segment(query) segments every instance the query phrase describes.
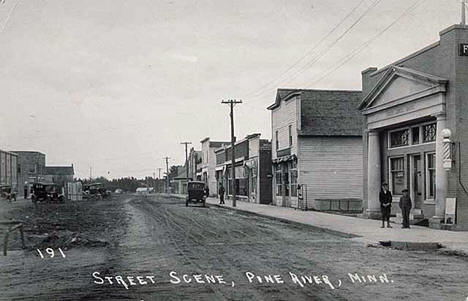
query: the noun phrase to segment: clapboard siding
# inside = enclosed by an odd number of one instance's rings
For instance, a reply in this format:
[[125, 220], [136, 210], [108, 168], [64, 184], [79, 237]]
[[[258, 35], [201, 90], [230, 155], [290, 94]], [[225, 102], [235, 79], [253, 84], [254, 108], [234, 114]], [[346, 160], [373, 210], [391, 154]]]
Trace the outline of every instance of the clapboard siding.
[[362, 137], [300, 137], [298, 161], [299, 176], [298, 181], [301, 184], [307, 184], [308, 196], [308, 200], [319, 199], [362, 198], [362, 187], [363, 171], [362, 158], [363, 154], [362, 149]]
[[272, 158], [275, 159], [277, 158], [276, 140], [276, 131], [278, 131], [279, 150], [284, 149], [289, 147], [289, 125], [292, 125], [293, 144], [291, 148], [291, 153], [296, 155], [297, 151], [297, 116], [298, 112], [297, 103], [298, 101], [295, 97], [293, 98], [281, 103], [281, 105], [272, 111]]

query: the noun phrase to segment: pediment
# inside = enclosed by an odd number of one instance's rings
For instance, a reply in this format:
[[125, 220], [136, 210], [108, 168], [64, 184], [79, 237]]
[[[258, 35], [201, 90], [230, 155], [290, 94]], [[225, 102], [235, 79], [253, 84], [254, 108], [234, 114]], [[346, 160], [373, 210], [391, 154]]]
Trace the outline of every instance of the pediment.
[[391, 67], [365, 98], [361, 104], [360, 109], [366, 111], [372, 110], [373, 111], [379, 108], [385, 108], [389, 107], [437, 93], [445, 92], [445, 88], [447, 81], [446, 79], [436, 76], [416, 71], [408, 68], [400, 67]]

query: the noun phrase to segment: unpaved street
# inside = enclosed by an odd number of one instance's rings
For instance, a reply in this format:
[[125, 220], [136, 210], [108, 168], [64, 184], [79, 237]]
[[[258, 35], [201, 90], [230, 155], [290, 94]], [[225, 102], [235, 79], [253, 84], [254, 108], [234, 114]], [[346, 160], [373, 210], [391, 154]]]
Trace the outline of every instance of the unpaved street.
[[[182, 199], [157, 196], [120, 196], [109, 201], [83, 202], [70, 211], [69, 204], [55, 205], [54, 214], [59, 216], [65, 212], [72, 218], [63, 219], [55, 239], [49, 241], [53, 249], [64, 243], [66, 257], [40, 258], [34, 248], [27, 251], [11, 250], [7, 257], [2, 257], [2, 271], [0, 275], [1, 300], [392, 300], [464, 300], [468, 295], [468, 261], [465, 257], [446, 256], [433, 251], [408, 252], [381, 248], [368, 248], [349, 240], [346, 236], [309, 227], [286, 223], [213, 206], [208, 208], [186, 207]], [[28, 223], [27, 243], [46, 248], [48, 241], [33, 239], [34, 225], [41, 222], [37, 214], [30, 214], [27, 219], [37, 219]], [[30, 203], [4, 213], [2, 217], [25, 219], [24, 214], [45, 208], [34, 208]], [[377, 282], [360, 283], [356, 278], [352, 280], [347, 273], [376, 276]], [[313, 283], [294, 283], [294, 275], [306, 282]], [[73, 242], [60, 238], [67, 235], [76, 238]], [[17, 239], [13, 238], [12, 249], [17, 249]], [[122, 281], [116, 281], [116, 276], [122, 276]]]

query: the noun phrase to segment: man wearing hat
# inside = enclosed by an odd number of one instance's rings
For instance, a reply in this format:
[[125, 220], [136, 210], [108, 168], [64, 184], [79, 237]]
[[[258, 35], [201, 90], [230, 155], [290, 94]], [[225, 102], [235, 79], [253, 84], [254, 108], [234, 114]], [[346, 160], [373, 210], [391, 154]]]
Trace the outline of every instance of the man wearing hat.
[[383, 182], [381, 190], [379, 194], [379, 199], [381, 207], [382, 219], [382, 224], [381, 228], [385, 228], [385, 221], [387, 222], [387, 226], [388, 228], [392, 228], [390, 224], [390, 216], [391, 210], [392, 196], [391, 192], [388, 189], [388, 184]]
[[403, 195], [400, 199], [399, 204], [401, 210], [403, 219], [402, 228], [410, 229], [409, 223], [409, 219], [410, 211], [412, 207], [412, 202], [407, 189], [403, 189], [405, 190], [402, 190]]

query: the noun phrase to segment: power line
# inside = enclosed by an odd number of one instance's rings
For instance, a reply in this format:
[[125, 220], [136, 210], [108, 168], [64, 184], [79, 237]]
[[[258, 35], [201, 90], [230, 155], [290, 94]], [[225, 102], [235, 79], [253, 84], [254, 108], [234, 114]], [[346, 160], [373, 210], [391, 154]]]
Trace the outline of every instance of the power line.
[[331, 74], [339, 69], [353, 58], [360, 53], [374, 41], [382, 35], [392, 27], [409, 13], [418, 7], [425, 0], [417, 0], [409, 7], [396, 19], [390, 24], [381, 31], [365, 42], [351, 53], [346, 56], [340, 60], [340, 63], [332, 69], [327, 72], [322, 76], [310, 84], [312, 85], [319, 82], [327, 77]]
[[[357, 25], [358, 25], [367, 14], [383, 0], [375, 0], [348, 28], [340, 35], [328, 45], [328, 47], [319, 53], [311, 61], [307, 63], [299, 69], [291, 76], [287, 78], [287, 82], [293, 80], [310, 68], [323, 57], [327, 54], [330, 49], [332, 48], [339, 42]], [[264, 92], [257, 93], [254, 97], [258, 97], [266, 91], [262, 91]]]
[[[9, 12], [3, 25], [0, 30], [0, 34], [1, 32], [2, 34], [5, 29], [11, 16], [18, 5], [20, 1], [21, 0], [18, 0]], [[2, 2], [0, 4], [4, 4], [5, 2], [5, 0], [2, 0]]]
[[[308, 56], [314, 52], [319, 46], [345, 22], [361, 5], [366, 0], [361, 0], [352, 10], [333, 27], [326, 35], [322, 37], [320, 41], [307, 51], [303, 56], [298, 59], [290, 66], [279, 75], [279, 76], [265, 84], [260, 88], [257, 91], [260, 91], [268, 87], [272, 84], [276, 82], [280, 79], [291, 70], [295, 67]], [[252, 92], [254, 93], [248, 93], [247, 96], [255, 95], [256, 92]]]

